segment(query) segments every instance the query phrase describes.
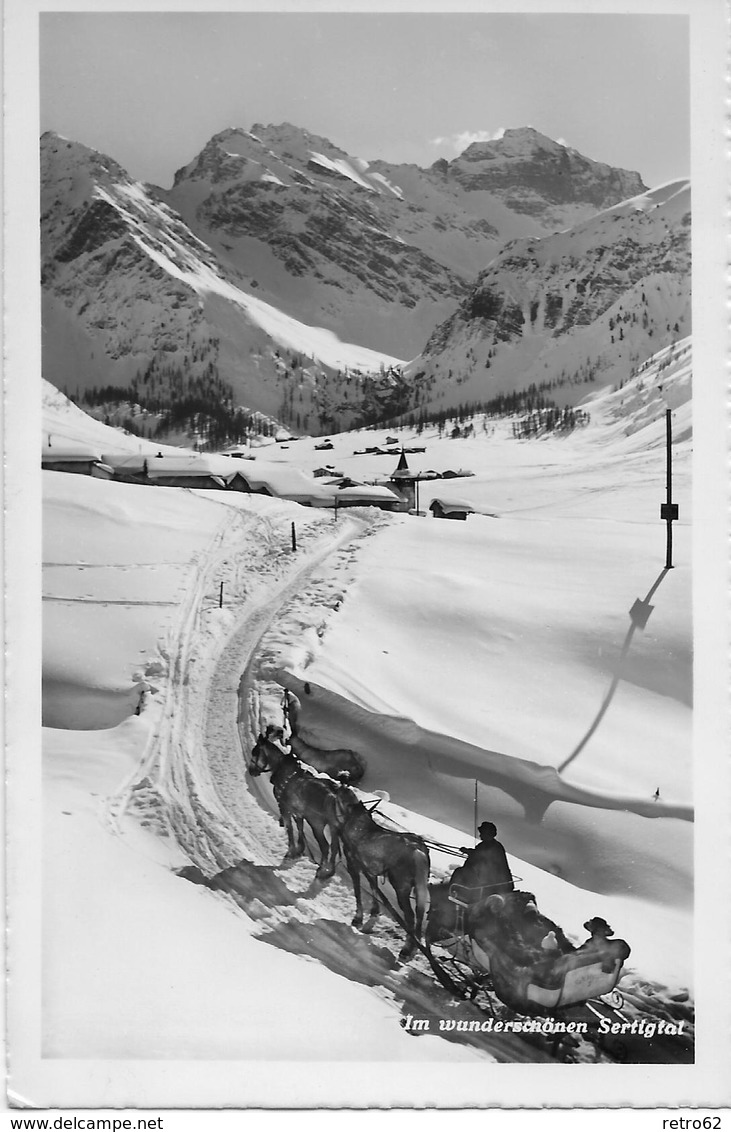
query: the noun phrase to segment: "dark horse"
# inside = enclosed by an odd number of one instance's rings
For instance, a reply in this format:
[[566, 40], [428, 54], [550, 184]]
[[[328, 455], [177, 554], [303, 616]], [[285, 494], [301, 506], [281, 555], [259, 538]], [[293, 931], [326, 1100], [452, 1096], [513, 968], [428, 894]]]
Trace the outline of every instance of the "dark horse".
[[[348, 787], [343, 786], [337, 792], [335, 805], [347, 867], [353, 883], [356, 906], [353, 926], [360, 927], [363, 921], [360, 878], [362, 873], [370, 886], [373, 898], [369, 922], [364, 930], [372, 930], [379, 912], [378, 877], [386, 877], [394, 889], [408, 935], [399, 957], [402, 961], [411, 957], [421, 936], [428, 900], [428, 883], [430, 864], [428, 849], [422, 840], [414, 834], [401, 833], [385, 829], [376, 823], [368, 810]], [[412, 891], [416, 898], [416, 912], [412, 909], [411, 900]]]
[[[301, 761], [319, 771], [327, 774], [332, 778], [353, 783], [360, 780], [366, 772], [366, 764], [360, 755], [349, 749], [325, 749], [316, 747], [307, 741], [302, 734], [299, 722], [301, 707], [299, 698], [285, 688], [283, 710], [285, 719], [288, 723], [290, 732], [289, 744], [292, 750]], [[270, 726], [266, 733], [278, 731], [284, 740], [284, 729]]]
[[362, 758], [354, 751], [347, 749], [326, 750], [312, 746], [293, 731], [290, 737], [290, 745], [292, 750], [302, 762], [311, 766], [315, 769], [341, 781], [355, 782], [360, 780], [365, 772], [365, 764]]
[[[248, 769], [253, 776], [269, 771], [273, 789], [287, 833], [288, 847], [286, 858], [301, 856], [305, 852], [304, 821], [310, 825], [321, 852], [321, 861], [316, 873], [317, 879], [324, 879], [333, 875], [339, 849], [338, 822], [335, 810], [335, 797], [338, 787], [332, 782], [316, 776], [304, 768], [295, 756], [283, 750], [261, 733], [254, 747]], [[298, 833], [296, 842], [292, 824], [294, 819]], [[326, 828], [331, 832], [329, 845], [325, 834]]]

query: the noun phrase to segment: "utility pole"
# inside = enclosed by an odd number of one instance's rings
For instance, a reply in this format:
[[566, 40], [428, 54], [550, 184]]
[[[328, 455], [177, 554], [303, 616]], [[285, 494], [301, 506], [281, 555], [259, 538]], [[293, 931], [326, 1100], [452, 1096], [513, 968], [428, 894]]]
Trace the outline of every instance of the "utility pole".
[[478, 780], [475, 778], [474, 785], [474, 836], [477, 840], [478, 816]]
[[672, 502], [672, 444], [671, 421], [671, 409], [666, 409], [666, 502], [661, 505], [660, 516], [666, 523], [667, 532], [666, 541], [666, 554], [665, 569], [673, 568], [672, 557], [672, 523], [679, 518], [679, 506]]

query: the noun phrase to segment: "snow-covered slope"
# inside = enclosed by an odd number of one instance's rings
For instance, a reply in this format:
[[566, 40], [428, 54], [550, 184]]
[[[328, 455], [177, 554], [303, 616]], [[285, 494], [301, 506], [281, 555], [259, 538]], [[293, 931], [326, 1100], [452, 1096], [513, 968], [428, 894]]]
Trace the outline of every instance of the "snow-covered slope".
[[[310, 861], [283, 869], [284, 835], [244, 775], [241, 748], [280, 706], [275, 674], [286, 669], [302, 696], [302, 725], [326, 746], [347, 745], [367, 758], [366, 791], [390, 794], [383, 813], [448, 845], [470, 843], [475, 778], [481, 816], [495, 818], [522, 888], [535, 892], [541, 908], [577, 939], [588, 916], [604, 915], [633, 948], [623, 988], [633, 1018], [682, 1008], [692, 978], [690, 506], [690, 343], [659, 353], [640, 374], [587, 402], [592, 420], [571, 434], [516, 441], [507, 422], [475, 420], [477, 434], [454, 440], [423, 432], [412, 465], [467, 467], [475, 474], [447, 487], [479, 510], [465, 524], [410, 516], [332, 518], [285, 501], [129, 485], [45, 472], [46, 679], [73, 681], [73, 689], [47, 700], [45, 805], [47, 809], [44, 1004], [44, 1053], [51, 1057], [241, 1057], [532, 1060], [540, 1053], [515, 1039], [409, 1038], [398, 1023], [405, 1011], [465, 1011], [468, 1006], [420, 997], [434, 984], [392, 968], [399, 935], [384, 924], [371, 941], [349, 928], [353, 895], [342, 876], [315, 892]], [[674, 495], [680, 506], [673, 571], [663, 573], [664, 531], [657, 512], [664, 495], [664, 406], [672, 411]], [[391, 472], [391, 458], [363, 453], [363, 435], [336, 435], [328, 459], [352, 473]], [[272, 462], [310, 470], [314, 441], [265, 449]], [[321, 1036], [302, 1046], [301, 1016], [290, 1010], [293, 993], [305, 1013], [328, 1019]], [[328, 1029], [356, 1013], [360, 1023], [334, 1045]], [[422, 505], [444, 489], [440, 481], [422, 482]], [[141, 918], [152, 929], [145, 949], [134, 932]], [[456, 862], [436, 852], [433, 865], [439, 874]], [[288, 548], [291, 521], [299, 531], [297, 556]], [[90, 422], [83, 438], [95, 443], [103, 426]], [[63, 403], [48, 395], [59, 428]], [[202, 962], [216, 940], [216, 963]]]
[[690, 190], [688, 181], [677, 181], [635, 196], [568, 230], [538, 240], [522, 239], [507, 244], [479, 277], [475, 287], [450, 318], [436, 330], [406, 373], [421, 374], [432, 408], [487, 401], [497, 393], [523, 389], [534, 383], [560, 402], [576, 403], [585, 393], [587, 384], [600, 387], [626, 378], [657, 349], [688, 334], [690, 325]]
[[43, 317], [43, 375], [56, 386], [72, 391], [107, 384], [127, 387], [133, 379], [198, 382], [224, 381], [232, 387], [236, 402], [272, 415], [281, 407], [282, 351], [300, 355], [310, 383], [316, 385], [319, 368], [376, 371], [399, 360], [387, 354], [343, 341], [330, 328], [301, 321], [254, 294], [251, 285], [196, 236], [153, 188], [132, 181], [113, 160], [50, 133], [42, 138]]

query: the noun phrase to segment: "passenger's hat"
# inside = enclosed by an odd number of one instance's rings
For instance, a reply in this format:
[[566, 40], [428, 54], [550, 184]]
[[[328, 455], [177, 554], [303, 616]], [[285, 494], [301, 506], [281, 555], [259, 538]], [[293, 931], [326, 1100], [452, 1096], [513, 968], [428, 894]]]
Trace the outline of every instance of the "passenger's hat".
[[487, 821], [483, 821], [478, 827], [478, 833], [487, 835], [489, 837], [495, 837], [497, 834], [497, 829], [494, 823]]

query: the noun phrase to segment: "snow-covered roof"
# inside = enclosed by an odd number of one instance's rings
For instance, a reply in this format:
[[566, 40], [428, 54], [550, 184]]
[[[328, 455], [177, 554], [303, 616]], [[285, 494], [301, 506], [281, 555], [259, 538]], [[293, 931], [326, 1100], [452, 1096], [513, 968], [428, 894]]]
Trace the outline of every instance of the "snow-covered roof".
[[228, 457], [244, 458], [251, 460], [255, 458], [251, 453], [249, 444], [238, 444], [228, 447], [222, 451], [221, 455]]
[[46, 443], [42, 445], [42, 463], [61, 462], [67, 463], [72, 462], [85, 462], [90, 461], [103, 462], [102, 453], [97, 449], [85, 444], [72, 441], [65, 441], [61, 444], [54, 443], [50, 445]]
[[372, 500], [398, 502], [399, 500], [397, 495], [387, 487], [372, 485], [359, 485], [351, 487], [340, 488], [337, 493], [338, 499], [346, 498], [353, 499]]
[[152, 480], [159, 477], [176, 476], [212, 476], [219, 477], [225, 481], [230, 480], [236, 473], [236, 466], [231, 464], [230, 460], [218, 455], [209, 455], [184, 452], [178, 455], [147, 456], [148, 477]]
[[257, 460], [236, 469], [246, 480], [253, 489], [266, 488], [274, 495], [299, 501], [319, 501], [333, 498], [332, 489], [328, 490], [313, 477], [287, 465]]
[[450, 513], [454, 511], [465, 511], [470, 513], [474, 513], [474, 507], [469, 503], [462, 500], [451, 498], [435, 497], [432, 501], [429, 506], [432, 507], [437, 503], [445, 513]]
[[152, 457], [149, 453], [109, 452], [105, 452], [103, 458], [105, 462], [117, 471], [124, 471], [130, 473], [143, 472], [145, 461], [149, 462]]

